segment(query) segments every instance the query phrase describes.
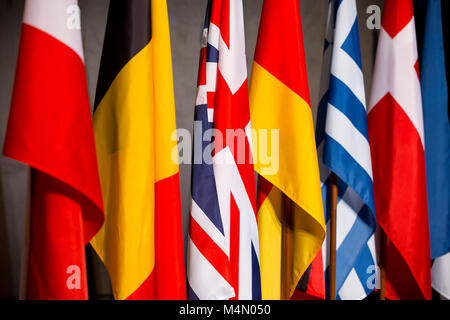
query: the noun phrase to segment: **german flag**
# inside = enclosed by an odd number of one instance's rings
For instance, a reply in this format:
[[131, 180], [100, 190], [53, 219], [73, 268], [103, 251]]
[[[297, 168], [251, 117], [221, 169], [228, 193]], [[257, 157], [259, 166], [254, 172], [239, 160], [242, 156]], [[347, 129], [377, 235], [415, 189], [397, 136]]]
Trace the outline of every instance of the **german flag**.
[[176, 128], [169, 29], [166, 0], [138, 0], [126, 1], [112, 0], [110, 4], [95, 103], [94, 128], [105, 211], [105, 225], [91, 243], [108, 269], [115, 299], [184, 299], [186, 295], [178, 164], [170, 156], [177, 143], [170, 138]]
[[[320, 180], [308, 86], [299, 5], [298, 0], [264, 0], [258, 39], [251, 79], [250, 94], [251, 122], [256, 134], [254, 142], [255, 170], [259, 173], [257, 215], [260, 241], [262, 299], [287, 299], [291, 298], [303, 275], [307, 275], [315, 266], [312, 262], [320, 250], [325, 234], [324, 217], [320, 185]], [[271, 130], [277, 130], [279, 134], [279, 141], [269, 141], [269, 150], [279, 150], [279, 165], [277, 171], [267, 168], [273, 164], [262, 161], [264, 136], [270, 135]]]

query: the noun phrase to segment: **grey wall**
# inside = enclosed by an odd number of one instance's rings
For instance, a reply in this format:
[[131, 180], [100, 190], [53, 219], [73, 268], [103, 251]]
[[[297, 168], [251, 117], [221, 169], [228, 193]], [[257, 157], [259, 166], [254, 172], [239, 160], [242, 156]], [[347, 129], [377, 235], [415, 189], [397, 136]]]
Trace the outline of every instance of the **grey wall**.
[[[206, 0], [168, 0], [168, 5], [171, 33], [174, 81], [177, 121], [177, 127], [191, 130], [196, 90], [196, 82], [201, 31], [206, 7]], [[22, 244], [27, 176], [27, 168], [23, 165], [0, 155], [0, 297], [18, 297], [18, 291], [21, 248]], [[0, 144], [2, 148], [4, 139], [14, 78], [15, 66], [19, 42], [24, 0], [0, 0]], [[310, 90], [313, 110], [317, 108], [322, 58], [323, 39], [325, 28], [328, 0], [300, 0]], [[94, 97], [109, 0], [79, 0], [82, 13], [82, 26], [89, 90], [92, 105]], [[359, 15], [362, 57], [367, 93], [369, 92], [374, 56], [375, 32], [366, 28], [366, 9], [369, 5], [376, 4], [382, 6], [383, 0], [357, 0]], [[244, 0], [246, 43], [249, 76], [251, 72], [251, 64], [256, 43], [260, 15], [263, 0]], [[186, 241], [189, 205], [190, 165], [180, 165], [184, 235]], [[110, 293], [107, 275], [102, 265], [94, 258], [94, 278], [97, 294], [101, 297], [108, 297]]]

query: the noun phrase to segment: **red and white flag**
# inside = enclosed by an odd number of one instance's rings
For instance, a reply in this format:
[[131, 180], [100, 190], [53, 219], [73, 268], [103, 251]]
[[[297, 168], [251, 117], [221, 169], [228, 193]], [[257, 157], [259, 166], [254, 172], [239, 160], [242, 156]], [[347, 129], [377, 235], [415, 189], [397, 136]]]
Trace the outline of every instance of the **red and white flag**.
[[[194, 159], [200, 159], [192, 165], [192, 194], [188, 250], [188, 299], [235, 299], [244, 300], [261, 298], [259, 254], [259, 242], [256, 218], [256, 197], [253, 162], [251, 150], [251, 132], [245, 48], [244, 17], [242, 0], [209, 0], [204, 28], [198, 82], [198, 92], [195, 110], [194, 141], [200, 141], [194, 148]], [[212, 128], [215, 128], [214, 135], [208, 135]], [[211, 144], [213, 150], [207, 148]]]
[[24, 277], [26, 293], [22, 296], [29, 299], [88, 299], [84, 246], [99, 229], [103, 222], [103, 206], [98, 172], [81, 37], [79, 8], [76, 0], [28, 0], [25, 5], [19, 54], [8, 126], [4, 147], [4, 155], [31, 166], [31, 182], [29, 228], [26, 232], [29, 241], [25, 244]]
[[431, 299], [430, 270], [430, 251], [424, 152], [425, 148], [421, 92], [418, 68], [418, 57], [413, 7], [412, 0], [386, 0], [383, 15], [375, 65], [375, 69], [369, 108], [368, 122], [374, 177], [375, 208], [378, 222], [385, 234], [381, 259], [386, 271], [386, 297], [390, 299]]

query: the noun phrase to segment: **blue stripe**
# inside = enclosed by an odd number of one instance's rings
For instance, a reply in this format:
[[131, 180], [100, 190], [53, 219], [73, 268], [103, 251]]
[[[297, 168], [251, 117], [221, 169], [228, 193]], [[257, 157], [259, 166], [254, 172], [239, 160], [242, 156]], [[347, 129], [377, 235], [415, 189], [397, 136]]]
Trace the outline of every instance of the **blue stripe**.
[[427, 189], [430, 232], [431, 258], [436, 258], [450, 251], [450, 130], [450, 126], [448, 114], [448, 91], [446, 75], [441, 14], [441, 6], [440, 1], [430, 0], [427, 7], [421, 67], [421, 81], [423, 105], [423, 113], [425, 137], [425, 146]]
[[362, 284], [367, 295], [371, 293], [374, 289], [374, 288], [369, 289], [368, 284], [368, 278], [374, 274], [372, 273], [368, 273], [368, 268], [373, 265], [376, 265], [376, 263], [373, 259], [372, 255], [369, 248], [367, 244], [362, 248], [357, 261], [354, 266], [356, 273]]
[[193, 290], [190, 286], [189, 282], [187, 280], [187, 298], [190, 300], [200, 300]]
[[206, 12], [204, 23], [204, 29], [208, 29], [209, 27], [211, 14], [212, 6], [212, 0], [208, 0]]
[[[192, 170], [192, 178], [191, 182], [192, 198], [221, 233], [224, 234], [217, 195], [217, 191], [214, 174], [212, 163], [210, 158], [207, 164], [203, 155], [204, 149], [213, 141], [203, 141], [204, 132], [212, 128], [212, 123], [209, 123], [207, 113], [207, 105], [200, 105], [195, 107], [195, 120], [202, 122], [202, 128], [194, 128], [194, 146]], [[200, 145], [197, 140], [202, 141]]]
[[357, 64], [362, 71], [361, 54], [359, 44], [359, 39], [358, 22], [356, 18], [350, 32], [348, 36], [341, 47]]
[[251, 243], [252, 255], [252, 299], [255, 300], [261, 300], [261, 283], [260, 268], [258, 258], [253, 243]]
[[218, 63], [219, 57], [219, 51], [214, 47], [210, 44], [208, 42], [207, 47], [207, 57], [206, 62], [213, 63]]
[[346, 84], [332, 74], [330, 76], [330, 85], [329, 92], [330, 90], [329, 102], [335, 107], [341, 111], [351, 122], [360, 133], [368, 140], [367, 117], [367, 112], [364, 106], [361, 102]]
[[338, 249], [336, 255], [336, 270], [340, 270], [336, 274], [336, 287], [340, 288], [344, 282], [348, 274], [355, 265], [355, 263], [362, 249], [375, 231], [375, 220], [367, 206], [364, 206], [358, 214], [358, 219], [356, 219], [352, 227]]
[[332, 138], [327, 135], [325, 139], [324, 153], [323, 158], [323, 163], [327, 166], [334, 172], [352, 188], [370, 208], [373, 214], [375, 213], [375, 209], [373, 191], [373, 185], [371, 177], [367, 173], [351, 155], [337, 142]]

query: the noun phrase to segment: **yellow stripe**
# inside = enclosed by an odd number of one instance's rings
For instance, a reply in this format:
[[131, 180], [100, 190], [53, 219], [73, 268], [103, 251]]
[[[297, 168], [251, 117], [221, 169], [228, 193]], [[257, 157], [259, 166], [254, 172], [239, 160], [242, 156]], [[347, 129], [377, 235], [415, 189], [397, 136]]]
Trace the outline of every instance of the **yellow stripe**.
[[150, 43], [125, 65], [116, 78], [99, 105], [94, 117], [94, 128], [105, 211], [105, 222], [103, 227], [91, 243], [108, 269], [115, 299], [124, 299], [131, 295], [149, 276], [155, 264], [154, 221], [155, 199], [155, 182], [178, 173], [178, 164], [173, 162], [171, 158], [172, 148], [176, 147], [176, 141], [171, 141], [171, 136], [176, 127], [173, 90], [169, 30], [166, 3], [159, 0], [152, 2], [152, 24], [153, 36]]
[[176, 129], [176, 120], [174, 96], [173, 84], [172, 65], [169, 25], [166, 0], [152, 0], [152, 32], [153, 54], [153, 72], [154, 80], [153, 85], [155, 98], [154, 99], [155, 121], [155, 138], [156, 151], [158, 155], [156, 158], [156, 180], [158, 181], [172, 176], [178, 172], [178, 164], [173, 161], [171, 157], [172, 150], [176, 149], [177, 142], [171, 140], [172, 135]]
[[[250, 93], [250, 101], [252, 126], [255, 130], [253, 142], [253, 146], [255, 161], [255, 170], [291, 199], [295, 203], [293, 219], [293, 252], [282, 254], [292, 254], [293, 266], [290, 293], [292, 294], [299, 280], [319, 251], [325, 235], [324, 217], [320, 185], [320, 180], [316, 150], [312, 114], [309, 105], [299, 96], [261, 66], [254, 61]], [[275, 282], [279, 282], [281, 278], [281, 261], [275, 273], [271, 256], [281, 249], [280, 212], [281, 208], [277, 202], [264, 204], [259, 213], [258, 220], [261, 246], [260, 250], [261, 260], [262, 292], [264, 298], [279, 299], [282, 293], [275, 293]], [[260, 152], [261, 129], [269, 130], [268, 136], [270, 137], [270, 130], [279, 130], [279, 142], [277, 146], [279, 151], [279, 171], [268, 173], [267, 168], [271, 166], [260, 162]], [[268, 197], [264, 202], [271, 202], [272, 197]]]
[[282, 212], [281, 210], [283, 205], [282, 200], [282, 194], [278, 189], [273, 188], [259, 209], [258, 214], [258, 227], [260, 243], [260, 261], [262, 292], [262, 300], [277, 300], [281, 299], [282, 285], [282, 277], [281, 273], [282, 267], [282, 254], [281, 250], [282, 246]]

